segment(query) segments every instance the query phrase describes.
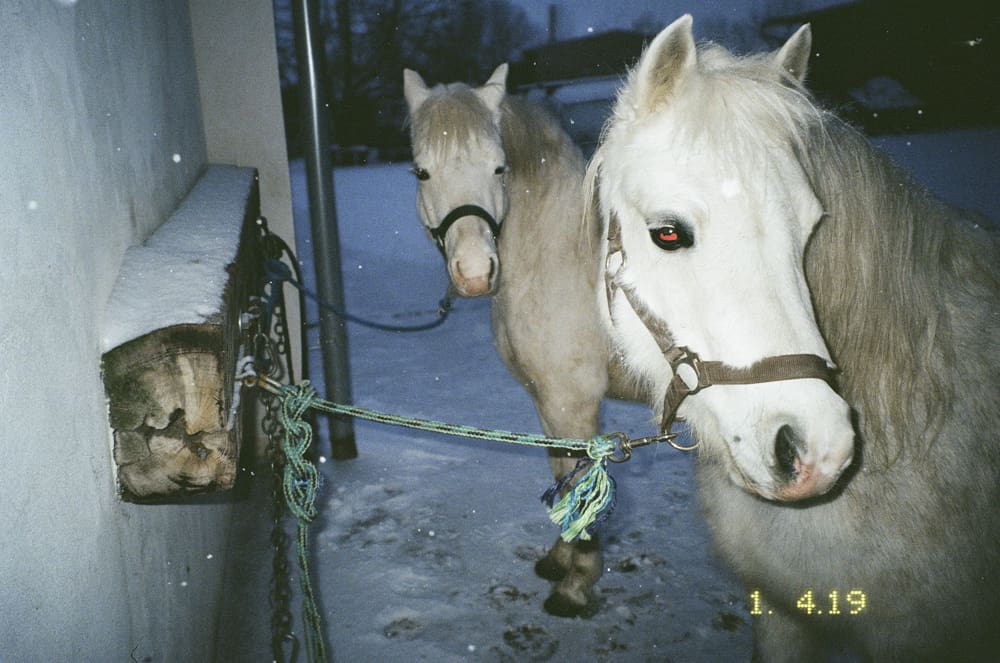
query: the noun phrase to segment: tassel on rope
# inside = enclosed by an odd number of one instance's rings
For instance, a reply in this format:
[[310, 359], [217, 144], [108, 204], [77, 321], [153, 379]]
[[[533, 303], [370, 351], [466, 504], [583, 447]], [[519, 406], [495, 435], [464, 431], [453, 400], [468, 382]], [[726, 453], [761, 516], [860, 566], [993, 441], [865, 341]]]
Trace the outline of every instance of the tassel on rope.
[[[552, 522], [560, 526], [560, 536], [566, 543], [577, 539], [590, 540], [598, 525], [609, 517], [615, 506], [615, 482], [607, 470], [607, 461], [615, 452], [615, 444], [606, 438], [593, 438], [587, 449], [588, 457], [580, 460], [572, 472], [561, 478], [543, 494], [542, 501], [550, 507], [549, 516]], [[556, 503], [556, 498], [565, 490], [565, 495]]]

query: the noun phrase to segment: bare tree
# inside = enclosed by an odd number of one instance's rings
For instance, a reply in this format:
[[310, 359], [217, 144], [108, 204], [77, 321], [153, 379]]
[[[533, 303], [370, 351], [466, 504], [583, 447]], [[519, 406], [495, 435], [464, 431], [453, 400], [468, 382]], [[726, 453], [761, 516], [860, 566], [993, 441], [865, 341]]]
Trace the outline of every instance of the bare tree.
[[[402, 68], [407, 67], [419, 70], [429, 82], [460, 80], [481, 83], [499, 63], [511, 59], [540, 35], [540, 30], [528, 21], [524, 11], [502, 0], [321, 0], [321, 9], [330, 96], [334, 106], [334, 140], [343, 144], [405, 142], [402, 130], [405, 107], [402, 98]], [[297, 80], [287, 0], [275, 0], [282, 85], [294, 85]]]

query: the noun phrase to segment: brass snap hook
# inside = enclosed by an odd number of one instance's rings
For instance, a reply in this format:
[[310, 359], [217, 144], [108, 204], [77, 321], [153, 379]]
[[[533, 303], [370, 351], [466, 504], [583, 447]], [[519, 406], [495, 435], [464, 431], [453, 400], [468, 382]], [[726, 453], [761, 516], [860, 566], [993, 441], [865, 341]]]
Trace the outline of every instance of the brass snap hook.
[[634, 448], [665, 442], [676, 449], [683, 451], [689, 451], [694, 449], [699, 445], [683, 446], [674, 441], [680, 434], [668, 432], [664, 434], [639, 438], [631, 440], [624, 433], [618, 432], [608, 436], [607, 438], [616, 440], [614, 452], [607, 457], [609, 461], [619, 463], [624, 462], [630, 459]]

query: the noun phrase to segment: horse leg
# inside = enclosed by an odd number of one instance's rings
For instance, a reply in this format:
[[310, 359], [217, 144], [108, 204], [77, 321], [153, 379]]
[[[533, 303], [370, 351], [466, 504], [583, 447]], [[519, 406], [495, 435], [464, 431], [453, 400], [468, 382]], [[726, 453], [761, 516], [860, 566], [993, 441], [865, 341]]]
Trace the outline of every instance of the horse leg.
[[[535, 571], [539, 576], [556, 583], [551, 594], [544, 603], [544, 609], [552, 615], [570, 617], [593, 614], [594, 608], [593, 587], [602, 575], [603, 559], [598, 539], [595, 535], [591, 540], [566, 543], [560, 536], [545, 557], [536, 562]], [[548, 435], [587, 438], [596, 434], [600, 397], [595, 397], [573, 407], [553, 406], [553, 401], [564, 400], [535, 398], [543, 424], [543, 428]], [[554, 477], [558, 480], [572, 471], [583, 454], [562, 449], [549, 449], [549, 459]]]
[[[561, 537], [557, 537], [556, 541], [546, 555], [535, 564], [535, 573], [544, 579], [556, 582], [562, 581], [574, 565], [574, 555], [578, 547], [575, 543], [566, 542]], [[558, 480], [573, 470], [580, 459], [585, 455], [580, 452], [568, 452], [564, 449], [549, 448], [548, 452], [554, 478]]]

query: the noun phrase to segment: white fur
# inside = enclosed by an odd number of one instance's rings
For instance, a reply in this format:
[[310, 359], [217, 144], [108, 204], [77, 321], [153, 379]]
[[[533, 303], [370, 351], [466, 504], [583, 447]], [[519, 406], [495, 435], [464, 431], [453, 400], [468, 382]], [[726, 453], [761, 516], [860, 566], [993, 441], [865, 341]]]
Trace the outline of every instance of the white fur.
[[[437, 141], [429, 145], [449, 145], [453, 149], [424, 149], [424, 143], [415, 143], [414, 164], [430, 173], [430, 179], [419, 182], [417, 207], [425, 227], [435, 229], [452, 209], [462, 204], [478, 205], [487, 211], [499, 222], [506, 216], [508, 204], [505, 177], [495, 172], [498, 167], [507, 166], [499, 130], [493, 131], [473, 134], [467, 142], [460, 139]], [[447, 233], [444, 246], [450, 277], [461, 295], [474, 296], [492, 293], [498, 282], [499, 262], [496, 243], [488, 225], [477, 217], [469, 216], [458, 220]], [[500, 105], [504, 97], [507, 65], [502, 63], [483, 86], [472, 91], [490, 113], [494, 127], [499, 123]], [[404, 93], [412, 115], [432, 97], [445, 91], [445, 86], [430, 90], [417, 72], [406, 70], [404, 74]]]
[[[768, 356], [801, 353], [830, 357], [815, 320], [804, 273], [803, 257], [806, 242], [823, 212], [789, 146], [752, 130], [724, 132], [702, 120], [710, 74], [698, 70], [693, 49], [673, 79], [651, 67], [656, 54], [648, 52], [620, 98], [597, 160], [599, 197], [605, 219], [614, 211], [619, 219], [626, 262], [619, 275], [655, 315], [666, 321], [678, 345], [689, 347], [703, 358], [742, 368]], [[732, 480], [770, 498], [779, 497], [782, 484], [776, 477], [775, 436], [782, 425], [792, 426], [808, 444], [799, 457], [825, 475], [818, 492], [830, 487], [852, 455], [854, 436], [847, 405], [823, 380], [803, 379], [748, 386], [715, 386], [687, 399], [678, 413], [691, 424], [709, 453], [724, 453]], [[672, 373], [652, 338], [620, 292], [612, 303], [609, 331], [631, 369], [653, 386], [654, 403], [658, 405]], [[648, 229], [667, 216], [682, 219], [694, 233], [694, 247], [666, 253], [651, 242]], [[690, 24], [681, 20], [663, 31], [649, 49], [691, 47]], [[670, 97], [658, 99], [657, 85]]]
[[[610, 347], [592, 297], [600, 278], [596, 235], [581, 227], [585, 201], [582, 189], [585, 167], [583, 156], [555, 119], [538, 105], [516, 97], [499, 98], [499, 118], [490, 107], [502, 89], [506, 67], [500, 67], [483, 87], [474, 90], [458, 83], [427, 89], [413, 72], [406, 73], [407, 98], [411, 105], [411, 131], [416, 164], [429, 170], [431, 177], [420, 185], [419, 209], [425, 225], [435, 226], [443, 215], [460, 204], [474, 203], [494, 212], [503, 223], [499, 244], [499, 277], [494, 284], [492, 320], [498, 355], [533, 397], [544, 432], [551, 436], [588, 438], [598, 433], [599, 404], [605, 393], [638, 398], [630, 384], [620, 384], [621, 371], [611, 364]], [[561, 538], [536, 568], [543, 577], [559, 579], [544, 607], [551, 613], [568, 616], [586, 614], [594, 608], [592, 588], [604, 569], [598, 541], [566, 543]], [[453, 284], [461, 288], [451, 264], [458, 254], [490, 253], [483, 245], [486, 223], [473, 218], [459, 220], [448, 234], [447, 252]], [[554, 475], [560, 479], [574, 468], [578, 459], [552, 449], [549, 458]], [[498, 177], [493, 170], [504, 163], [510, 170]], [[443, 130], [450, 131], [452, 140], [443, 140]]]
[[[847, 407], [829, 390], [809, 380], [741, 387], [712, 387], [691, 397], [680, 412], [691, 420], [704, 447], [696, 465], [701, 504], [719, 559], [751, 590], [765, 595], [766, 613], [752, 617], [755, 661], [823, 661], [828, 644], [866, 661], [995, 661], [1000, 650], [1000, 550], [995, 541], [1000, 528], [1000, 409], [1000, 338], [996, 333], [1000, 303], [1000, 237], [938, 201], [875, 151], [860, 134], [813, 104], [801, 88], [810, 42], [808, 29], [799, 30], [778, 53], [737, 59], [718, 47], [702, 46], [693, 63], [683, 55], [691, 23], [680, 21], [656, 39], [619, 98], [606, 139], [587, 175], [598, 187], [605, 215], [615, 210], [628, 256], [622, 278], [636, 286], [638, 299], [665, 319], [678, 338], [706, 357], [740, 365], [774, 352], [831, 353], [841, 365], [838, 390], [852, 408], [862, 450], [835, 491], [804, 504], [782, 505], [757, 498], [736, 486], [767, 468], [771, 459], [730, 438], [737, 429], [758, 436], [772, 418], [793, 416], [816, 434], [809, 445], [829, 452], [848, 436]], [[610, 328], [634, 370], [656, 380], [661, 394], [668, 371], [655, 345], [619, 296]], [[662, 254], [650, 248], [644, 222], [666, 209], [689, 217], [697, 232], [692, 252]], [[804, 614], [798, 601], [808, 587], [822, 597], [833, 590], [858, 589], [868, 597], [867, 607], [857, 616]], [[682, 62], [680, 78], [662, 65]]]

